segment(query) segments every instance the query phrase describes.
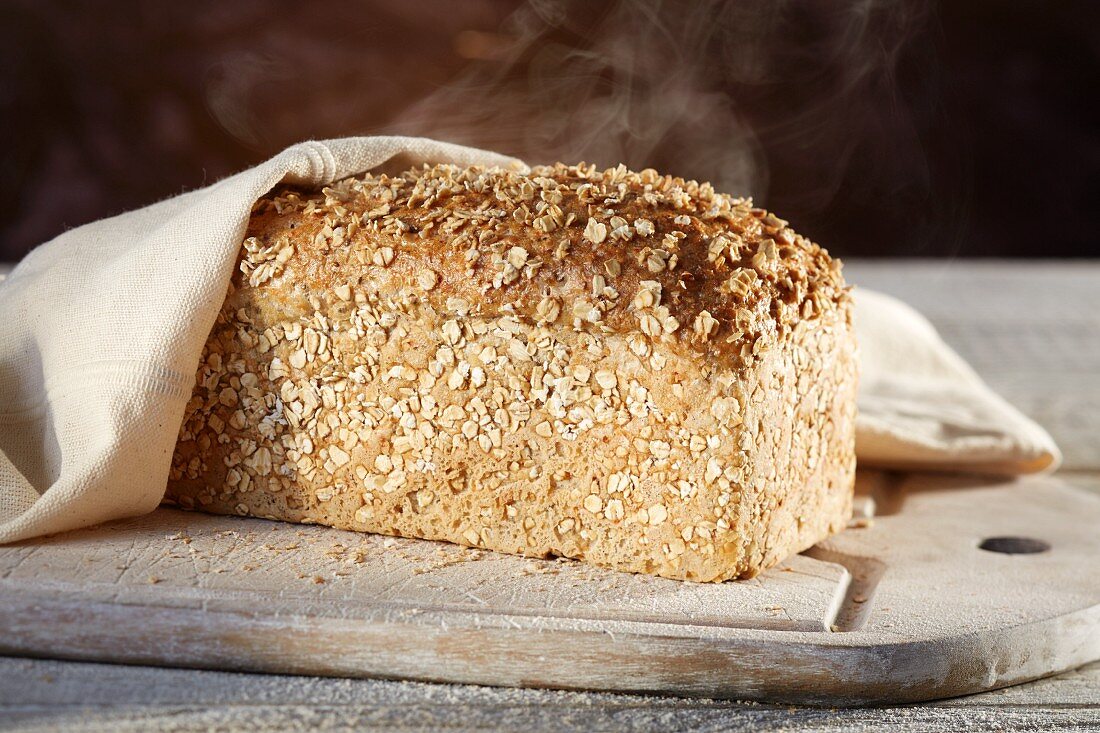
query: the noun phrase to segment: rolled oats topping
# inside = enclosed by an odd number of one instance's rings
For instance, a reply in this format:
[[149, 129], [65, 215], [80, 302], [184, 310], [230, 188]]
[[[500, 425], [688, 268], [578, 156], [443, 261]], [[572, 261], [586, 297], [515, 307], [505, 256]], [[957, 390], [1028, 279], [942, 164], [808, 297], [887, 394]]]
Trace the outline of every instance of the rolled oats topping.
[[707, 581], [749, 575], [842, 524], [850, 483], [855, 373], [847, 291], [835, 260], [776, 216], [700, 183], [642, 171], [556, 164], [528, 172], [440, 165], [342, 180], [317, 193], [282, 188], [256, 204], [230, 292], [205, 348], [173, 461], [169, 495], [182, 506], [438, 539], [529, 555], [563, 555], [640, 572]]

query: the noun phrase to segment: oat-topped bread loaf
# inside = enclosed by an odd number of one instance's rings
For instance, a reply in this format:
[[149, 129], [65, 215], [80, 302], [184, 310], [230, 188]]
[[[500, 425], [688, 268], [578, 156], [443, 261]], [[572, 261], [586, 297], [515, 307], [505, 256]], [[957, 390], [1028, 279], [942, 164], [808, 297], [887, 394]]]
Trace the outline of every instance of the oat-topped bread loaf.
[[530, 556], [561, 555], [619, 569], [703, 582], [750, 576], [840, 530], [849, 518], [854, 468], [856, 366], [849, 297], [837, 261], [775, 216], [701, 184], [645, 171], [557, 165], [528, 172], [442, 166], [344, 180], [319, 193], [282, 188], [256, 204], [226, 302], [206, 345], [173, 462], [168, 499], [184, 507], [452, 542]]

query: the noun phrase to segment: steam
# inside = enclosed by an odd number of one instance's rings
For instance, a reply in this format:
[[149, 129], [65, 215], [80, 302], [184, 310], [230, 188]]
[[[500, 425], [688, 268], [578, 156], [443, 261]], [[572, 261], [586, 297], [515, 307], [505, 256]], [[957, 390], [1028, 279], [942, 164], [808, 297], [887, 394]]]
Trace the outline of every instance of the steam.
[[243, 51], [227, 54], [208, 70], [204, 95], [207, 108], [213, 118], [234, 138], [250, 148], [260, 148], [264, 141], [263, 127], [252, 105], [246, 102], [259, 85], [289, 79], [291, 75], [285, 65], [272, 56]]
[[[880, 122], [853, 102], [874, 94], [888, 96], [887, 109], [894, 109], [895, 70], [900, 49], [927, 17], [923, 0], [835, 0], [828, 2], [792, 2], [788, 0], [696, 0], [690, 3], [641, 0], [595, 3], [578, 0], [530, 0], [511, 16], [497, 34], [466, 32], [456, 39], [456, 51], [473, 60], [454, 81], [401, 112], [387, 131], [433, 136], [513, 154], [532, 162], [589, 161], [605, 167], [623, 162], [635, 169], [646, 167], [714, 183], [720, 190], [762, 196], [769, 188], [769, 162], [784, 175], [805, 175], [815, 182], [804, 203], [814, 209], [828, 204], [862, 138]], [[762, 140], [787, 152], [785, 160], [764, 160]], [[832, 149], [830, 157], [798, 155], [798, 151], [822, 150]]]
[[[430, 135], [509, 152], [531, 161], [583, 160], [603, 165], [673, 168], [723, 183], [728, 189], [744, 190], [757, 184], [765, 173], [752, 130], [737, 114], [731, 99], [709, 84], [710, 51], [722, 32], [712, 21], [724, 4], [713, 0], [681, 5], [691, 12], [676, 17], [658, 3], [621, 2], [611, 4], [532, 0], [513, 15], [502, 29], [500, 59], [472, 64], [457, 80], [401, 113], [397, 125], [404, 132]], [[676, 160], [662, 160], [667, 149], [680, 151]]]

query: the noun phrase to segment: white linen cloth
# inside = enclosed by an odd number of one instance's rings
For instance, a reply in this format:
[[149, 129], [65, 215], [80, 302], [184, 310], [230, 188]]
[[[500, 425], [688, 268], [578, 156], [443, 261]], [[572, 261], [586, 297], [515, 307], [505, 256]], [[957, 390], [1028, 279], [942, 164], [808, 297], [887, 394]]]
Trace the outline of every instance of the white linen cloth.
[[[162, 499], [177, 434], [203, 346], [224, 297], [253, 203], [280, 182], [316, 187], [381, 166], [402, 167], [427, 161], [524, 167], [522, 162], [493, 153], [420, 138], [362, 137], [294, 145], [263, 164], [208, 186], [138, 210], [71, 230], [32, 251], [0, 285], [0, 544], [152, 511]], [[857, 442], [860, 459], [880, 464], [975, 469], [1007, 473], [1041, 470], [1058, 464], [1058, 451], [1047, 434], [990, 391], [915, 312], [887, 297], [857, 290], [857, 319], [864, 363]]]
[[855, 328], [860, 350], [860, 366], [856, 450], [859, 464], [902, 469], [955, 470], [997, 474], [1020, 474], [1055, 470], [1062, 461], [1061, 453], [1049, 434], [990, 389], [965, 361], [944, 342], [929, 321], [900, 300], [858, 287], [853, 291]]

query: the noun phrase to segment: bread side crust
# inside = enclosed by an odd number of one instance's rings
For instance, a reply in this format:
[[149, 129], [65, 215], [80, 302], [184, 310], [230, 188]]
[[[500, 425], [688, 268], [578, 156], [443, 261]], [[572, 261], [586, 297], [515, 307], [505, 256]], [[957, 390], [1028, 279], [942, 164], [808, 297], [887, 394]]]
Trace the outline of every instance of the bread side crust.
[[740, 577], [751, 577], [845, 528], [851, 516], [856, 463], [855, 454], [856, 391], [858, 380], [857, 351], [851, 323], [850, 309], [844, 308], [817, 321], [800, 324], [790, 340], [763, 359], [746, 400], [744, 435], [752, 436], [751, 463], [742, 480], [742, 524], [739, 530], [746, 543], [742, 555]]

